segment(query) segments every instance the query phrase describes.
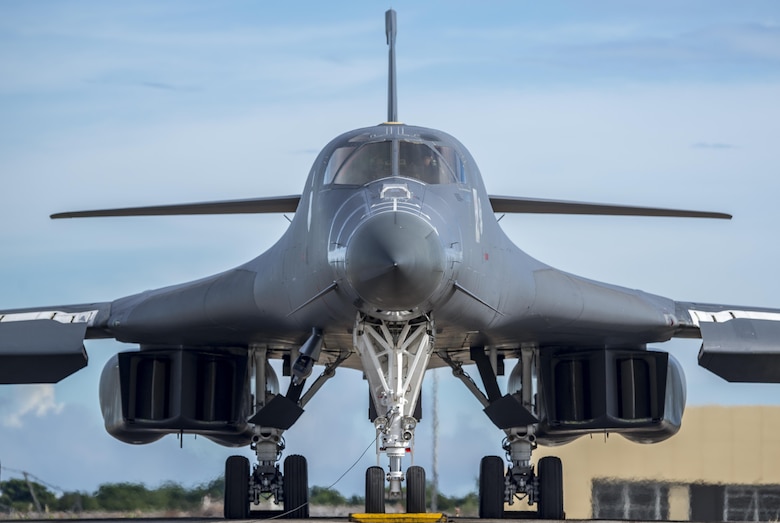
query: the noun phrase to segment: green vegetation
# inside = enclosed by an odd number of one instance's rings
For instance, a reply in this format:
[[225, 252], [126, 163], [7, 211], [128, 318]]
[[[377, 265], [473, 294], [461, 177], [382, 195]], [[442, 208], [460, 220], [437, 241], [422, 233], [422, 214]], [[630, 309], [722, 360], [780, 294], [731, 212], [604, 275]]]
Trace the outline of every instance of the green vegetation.
[[309, 500], [311, 505], [320, 506], [362, 506], [365, 502], [363, 496], [354, 495], [348, 498], [344, 496], [335, 489], [318, 486], [312, 486], [310, 490]]
[[99, 511], [116, 512], [191, 511], [200, 509], [206, 495], [215, 500], [221, 500], [224, 492], [224, 482], [221, 477], [206, 484], [200, 485], [192, 489], [186, 489], [177, 483], [165, 483], [157, 489], [150, 489], [140, 483], [117, 483], [103, 484], [92, 494], [84, 492], [65, 492], [58, 497], [46, 487], [37, 482], [14, 479], [0, 482], [0, 512], [28, 512], [37, 511], [36, 499], [41, 510], [72, 512]]
[[[224, 491], [224, 481], [221, 477], [210, 482], [188, 489], [176, 483], [168, 482], [155, 489], [151, 489], [140, 483], [111, 483], [101, 485], [94, 493], [80, 492], [63, 492], [59, 497], [43, 484], [32, 480], [12, 479], [0, 482], [0, 513], [25, 513], [38, 511], [35, 500], [42, 511], [59, 512], [154, 512], [167, 511], [196, 512], [202, 508], [204, 497], [216, 501], [221, 501]], [[347, 498], [335, 489], [312, 485], [310, 492], [310, 504], [317, 506], [362, 506], [365, 498], [355, 495]], [[449, 497], [440, 493], [437, 498], [438, 510], [454, 515], [457, 510], [464, 514], [476, 513], [478, 502], [476, 493], [471, 493], [462, 497]], [[430, 505], [432, 490], [429, 483], [427, 499]]]
[[[478, 512], [479, 501], [477, 493], [471, 492], [462, 497], [454, 496], [450, 497], [439, 493], [437, 497], [437, 511], [452, 515], [459, 514], [464, 516], [471, 515], [476, 515]], [[428, 507], [430, 510], [431, 493], [430, 484], [427, 497]]]
[[347, 501], [345, 497], [335, 489], [318, 486], [313, 486], [310, 490], [310, 495], [309, 500], [311, 505], [326, 505], [331, 506], [346, 505]]
[[34, 482], [30, 482], [30, 487], [25, 480], [19, 479], [13, 479], [0, 483], [0, 491], [2, 491], [0, 498], [0, 506], [7, 506], [15, 510], [19, 510], [28, 507], [34, 507], [35, 499], [42, 506], [53, 506], [56, 501], [56, 496], [41, 484]]

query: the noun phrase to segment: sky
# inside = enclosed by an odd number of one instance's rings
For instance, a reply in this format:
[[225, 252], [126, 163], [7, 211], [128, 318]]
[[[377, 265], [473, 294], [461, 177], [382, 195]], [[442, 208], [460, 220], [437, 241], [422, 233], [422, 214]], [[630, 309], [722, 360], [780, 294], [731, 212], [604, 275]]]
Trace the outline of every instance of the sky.
[[[254, 258], [278, 240], [288, 222], [282, 215], [48, 220], [50, 214], [61, 211], [299, 194], [318, 150], [339, 133], [385, 121], [387, 73], [383, 2], [136, 1], [130, 2], [4, 0], [0, 10], [0, 309], [103, 301], [220, 272]], [[445, 130], [463, 142], [476, 159], [490, 194], [732, 212], [733, 221], [680, 219], [552, 216], [506, 216], [500, 222], [511, 238], [527, 253], [561, 270], [681, 300], [780, 308], [778, 225], [780, 221], [780, 5], [776, 1], [586, 2], [485, 2], [396, 0], [399, 118], [406, 123]], [[114, 353], [132, 348], [110, 340], [87, 341], [90, 366], [56, 385], [0, 386], [0, 480], [25, 470], [62, 489], [92, 491], [105, 482], [132, 481], [154, 486], [170, 480], [190, 486], [218, 477], [228, 455], [250, 451], [223, 448], [202, 438], [168, 436], [151, 445], [129, 446], [105, 433], [96, 396], [100, 371]], [[366, 416], [367, 390], [359, 372], [341, 370], [311, 402], [300, 420], [286, 435], [287, 452], [307, 455], [311, 485], [329, 486], [355, 461], [359, 462], [335, 487], [345, 494], [362, 494], [365, 468], [375, 464], [373, 428]], [[439, 468], [441, 492], [452, 495], [475, 491], [480, 457], [501, 452], [502, 433], [493, 427], [464, 387], [443, 368], [439, 374]], [[731, 385], [697, 366], [698, 340], [674, 340], [656, 347], [670, 352], [684, 365], [689, 405], [780, 404], [780, 385]], [[424, 418], [417, 431], [414, 461], [432, 473], [431, 379], [425, 379]]]

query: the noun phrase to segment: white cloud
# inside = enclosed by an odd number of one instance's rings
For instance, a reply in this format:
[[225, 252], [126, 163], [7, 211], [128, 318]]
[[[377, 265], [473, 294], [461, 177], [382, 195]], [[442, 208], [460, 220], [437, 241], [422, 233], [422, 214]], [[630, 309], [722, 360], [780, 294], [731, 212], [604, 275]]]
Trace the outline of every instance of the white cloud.
[[7, 389], [11, 393], [6, 395], [4, 399], [0, 404], [0, 421], [5, 427], [20, 428], [24, 427], [24, 418], [31, 416], [39, 418], [59, 414], [62, 410], [65, 404], [56, 402], [54, 385], [49, 384], [36, 384], [32, 385], [23, 385]]

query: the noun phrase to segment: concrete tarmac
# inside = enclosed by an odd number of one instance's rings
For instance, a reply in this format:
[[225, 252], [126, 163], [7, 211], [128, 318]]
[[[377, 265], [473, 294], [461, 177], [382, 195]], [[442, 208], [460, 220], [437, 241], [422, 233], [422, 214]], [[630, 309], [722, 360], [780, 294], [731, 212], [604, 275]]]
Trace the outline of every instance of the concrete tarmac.
[[[36, 522], [44, 523], [54, 521], [67, 521], [71, 523], [79, 522], [88, 523], [116, 523], [126, 521], [136, 523], [213, 523], [217, 521], [228, 521], [222, 518], [188, 518], [136, 518], [94, 519], [64, 518], [58, 519], [50, 518], [37, 520], [33, 519], [24, 519], [25, 523]], [[259, 523], [265, 521], [281, 521], [287, 523], [349, 523], [349, 517], [330, 517], [320, 518], [315, 517], [307, 519], [258, 519], [230, 520], [236, 523]], [[505, 523], [511, 521], [526, 521], [534, 523], [550, 523], [554, 520], [524, 519], [520, 520], [514, 519], [489, 519], [448, 517], [447, 522], [452, 523]], [[587, 520], [577, 519], [566, 519], [567, 523], [622, 523], [615, 520], [605, 520], [591, 519]], [[649, 522], [637, 521], [632, 521], [629, 523], [660, 523], [657, 521]], [[17, 521], [14, 519], [8, 519], [5, 521]]]

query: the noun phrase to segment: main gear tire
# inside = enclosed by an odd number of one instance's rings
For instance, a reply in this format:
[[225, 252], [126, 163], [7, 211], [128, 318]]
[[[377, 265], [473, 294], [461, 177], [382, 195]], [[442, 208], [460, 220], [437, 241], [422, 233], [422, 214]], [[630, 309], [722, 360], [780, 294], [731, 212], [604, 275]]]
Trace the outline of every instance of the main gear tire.
[[225, 519], [246, 519], [249, 515], [249, 479], [250, 469], [249, 460], [243, 456], [231, 456], [226, 459], [225, 472], [224, 515]]
[[479, 518], [500, 519], [504, 516], [504, 500], [505, 487], [504, 464], [503, 460], [497, 456], [484, 456], [480, 463], [479, 488]]
[[562, 520], [565, 516], [563, 505], [563, 482], [562, 463], [559, 457], [549, 456], [540, 459], [537, 465], [537, 474], [539, 482], [539, 491], [538, 512], [540, 519], [557, 520]]
[[285, 517], [289, 519], [305, 519], [309, 517], [308, 472], [306, 457], [299, 455], [289, 455], [284, 461], [283, 484], [283, 502]]

